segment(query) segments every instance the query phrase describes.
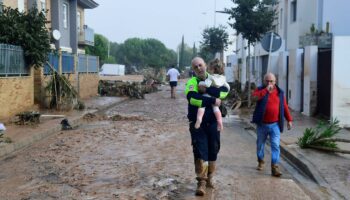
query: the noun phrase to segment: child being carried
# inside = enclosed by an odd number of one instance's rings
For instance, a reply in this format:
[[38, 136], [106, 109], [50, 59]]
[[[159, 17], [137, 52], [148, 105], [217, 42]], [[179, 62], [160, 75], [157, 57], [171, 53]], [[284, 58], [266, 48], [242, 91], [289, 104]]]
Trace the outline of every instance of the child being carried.
[[[199, 92], [202, 92], [206, 90], [206, 88], [211, 87], [215, 87], [219, 88], [223, 86], [230, 90], [230, 86], [226, 81], [226, 77], [222, 74], [224, 74], [224, 70], [223, 63], [218, 59], [214, 59], [209, 63], [208, 70], [209, 73], [207, 79], [204, 81], [199, 82], [198, 86]], [[218, 106], [213, 106], [213, 111], [215, 115], [218, 125], [218, 131], [222, 131], [223, 129], [222, 115], [220, 110]], [[198, 108], [197, 117], [195, 125], [196, 130], [200, 127], [204, 113], [205, 113], [205, 107], [200, 107], [202, 108]], [[204, 93], [203, 95], [205, 96], [209, 96], [209, 94]]]

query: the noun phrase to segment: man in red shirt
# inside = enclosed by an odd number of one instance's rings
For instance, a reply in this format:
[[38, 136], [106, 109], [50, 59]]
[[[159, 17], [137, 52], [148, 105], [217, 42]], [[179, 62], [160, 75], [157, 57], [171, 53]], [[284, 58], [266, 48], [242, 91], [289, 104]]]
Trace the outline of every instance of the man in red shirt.
[[284, 118], [288, 119], [287, 120], [287, 125], [288, 131], [292, 126], [292, 117], [289, 111], [283, 91], [275, 84], [276, 80], [275, 75], [271, 73], [267, 73], [264, 77], [264, 85], [256, 89], [253, 93], [253, 98], [257, 100], [252, 122], [257, 124], [257, 151], [258, 165], [257, 170], [262, 170], [264, 166], [264, 146], [268, 135], [270, 139], [271, 149], [271, 170], [272, 176], [280, 177], [282, 174], [280, 171], [278, 166], [280, 154], [280, 133], [283, 132], [284, 124]]

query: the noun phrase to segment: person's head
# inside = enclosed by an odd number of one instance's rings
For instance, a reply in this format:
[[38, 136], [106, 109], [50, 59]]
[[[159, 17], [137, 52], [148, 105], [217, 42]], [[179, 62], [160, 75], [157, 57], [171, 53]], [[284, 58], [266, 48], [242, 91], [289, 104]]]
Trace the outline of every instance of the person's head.
[[201, 57], [197, 57], [193, 58], [191, 63], [192, 67], [192, 69], [196, 75], [198, 77], [203, 80], [206, 78], [206, 65], [204, 61]]
[[266, 86], [269, 85], [275, 85], [276, 83], [276, 78], [274, 74], [269, 72], [270, 73], [265, 74], [264, 79], [264, 83]]
[[209, 62], [208, 71], [211, 74], [218, 74], [223, 75], [224, 73], [224, 69], [223, 64], [220, 60], [216, 58], [217, 59], [212, 60]]

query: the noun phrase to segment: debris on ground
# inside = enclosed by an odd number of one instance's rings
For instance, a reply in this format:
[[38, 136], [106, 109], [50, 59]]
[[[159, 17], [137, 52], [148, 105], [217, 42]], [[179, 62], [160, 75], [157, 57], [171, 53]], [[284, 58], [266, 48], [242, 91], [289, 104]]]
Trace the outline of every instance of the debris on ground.
[[346, 150], [339, 149], [337, 143], [335, 142], [345, 142], [350, 143], [350, 140], [343, 139], [339, 138], [333, 138], [339, 133], [341, 129], [339, 125], [339, 120], [335, 119], [328, 122], [323, 121], [319, 121], [319, 122], [315, 128], [307, 128], [304, 132], [304, 133], [303, 137], [298, 138], [298, 140], [297, 144], [302, 148], [310, 148], [331, 152], [335, 152], [339, 153], [350, 154], [350, 151]]
[[[53, 66], [48, 62], [45, 63], [50, 67], [52, 74], [51, 73], [51, 78], [46, 87], [45, 86], [45, 90], [48, 94], [50, 98], [49, 108], [55, 108], [58, 110], [69, 110], [73, 109], [78, 102], [78, 94], [66, 76], [62, 74], [59, 74]], [[80, 104], [79, 109], [81, 106]]]
[[60, 124], [61, 124], [62, 128], [61, 126], [61, 130], [72, 130], [73, 129], [71, 125], [69, 124], [68, 119], [63, 119]]
[[3, 123], [0, 123], [0, 136], [4, 134], [4, 132], [6, 129], [6, 128]]
[[143, 117], [139, 116], [124, 116], [117, 114], [113, 116], [110, 119], [113, 121], [145, 121], [145, 119]]
[[15, 122], [16, 124], [21, 125], [36, 125], [40, 123], [40, 116], [41, 114], [37, 111], [26, 111], [16, 114], [17, 119], [18, 118]]
[[84, 115], [83, 118], [83, 119], [87, 120], [91, 120], [97, 117], [96, 114], [92, 113], [88, 113]]
[[158, 86], [162, 83], [164, 78], [162, 78], [163, 76], [158, 74], [162, 74], [161, 72], [157, 72], [159, 73], [155, 75], [154, 76], [155, 72], [150, 72], [146, 71], [148, 72], [144, 72], [143, 77], [144, 75], [144, 80], [139, 82], [135, 81], [129, 81], [101, 79], [99, 82], [98, 90], [100, 95], [103, 96], [127, 96], [133, 98], [140, 99], [144, 99], [144, 94], [152, 93], [158, 91]]

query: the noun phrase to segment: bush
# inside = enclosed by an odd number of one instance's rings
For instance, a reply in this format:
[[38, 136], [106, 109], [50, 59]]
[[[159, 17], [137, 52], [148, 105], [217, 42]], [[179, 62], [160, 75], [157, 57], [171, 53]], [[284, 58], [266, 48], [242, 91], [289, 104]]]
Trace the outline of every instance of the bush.
[[48, 30], [45, 25], [47, 22], [44, 13], [39, 11], [35, 7], [27, 12], [19, 12], [18, 9], [14, 9], [0, 5], [2, 8], [2, 12], [0, 12], [0, 43], [2, 43], [21, 46], [24, 50], [24, 54], [27, 66], [31, 66], [33, 65], [36, 67], [42, 66], [47, 61], [47, 57], [50, 50], [50, 36]]

